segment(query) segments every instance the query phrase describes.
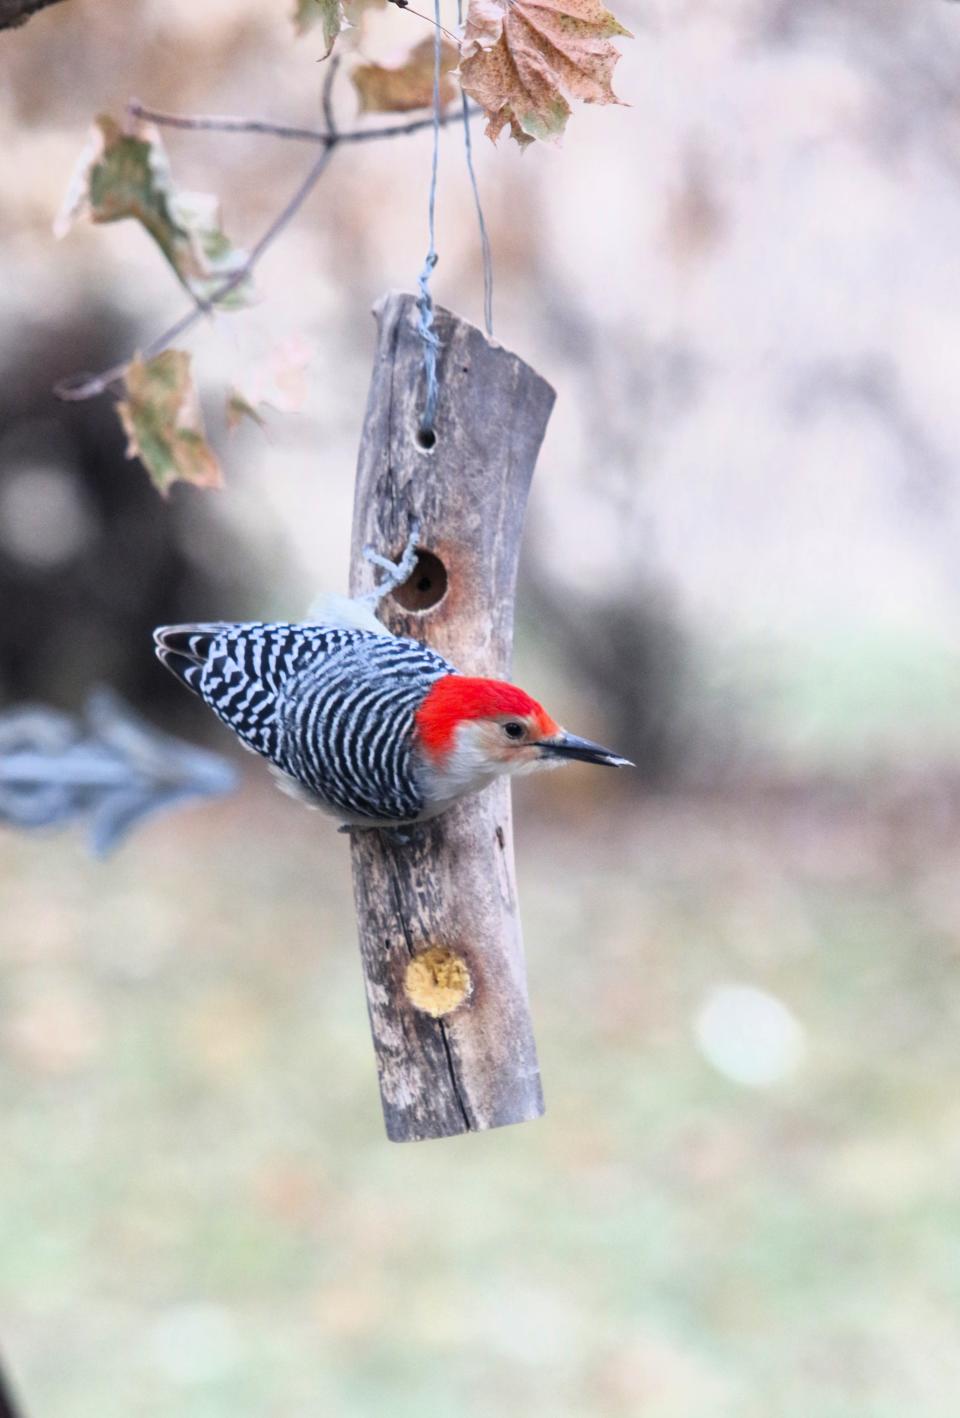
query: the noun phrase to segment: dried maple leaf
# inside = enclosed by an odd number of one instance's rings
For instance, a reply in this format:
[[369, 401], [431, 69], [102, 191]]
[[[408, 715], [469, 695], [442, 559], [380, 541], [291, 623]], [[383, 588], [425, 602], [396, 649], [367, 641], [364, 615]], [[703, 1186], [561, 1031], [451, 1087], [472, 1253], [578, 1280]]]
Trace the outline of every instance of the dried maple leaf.
[[461, 52], [461, 82], [465, 92], [478, 102], [488, 116], [487, 133], [494, 141], [509, 122], [512, 135], [522, 148], [536, 139], [555, 139], [561, 135], [571, 111], [566, 96], [590, 103], [618, 102], [611, 88], [611, 75], [619, 56], [610, 37], [631, 35], [597, 0], [470, 0]]
[[197, 392], [192, 378], [190, 355], [184, 351], [168, 350], [148, 361], [137, 358], [129, 365], [125, 378], [126, 399], [118, 403], [117, 411], [128, 438], [127, 457], [139, 457], [159, 491], [165, 495], [175, 481], [182, 480], [204, 487], [219, 488], [224, 484], [220, 465], [206, 441]]
[[[429, 36], [416, 46], [400, 65], [390, 66], [372, 63], [357, 66], [350, 75], [360, 98], [361, 112], [404, 112], [432, 106], [435, 61], [434, 40]], [[441, 65], [440, 98], [442, 108], [455, 98], [455, 86], [448, 76], [458, 63], [458, 49], [445, 39], [441, 45]]]

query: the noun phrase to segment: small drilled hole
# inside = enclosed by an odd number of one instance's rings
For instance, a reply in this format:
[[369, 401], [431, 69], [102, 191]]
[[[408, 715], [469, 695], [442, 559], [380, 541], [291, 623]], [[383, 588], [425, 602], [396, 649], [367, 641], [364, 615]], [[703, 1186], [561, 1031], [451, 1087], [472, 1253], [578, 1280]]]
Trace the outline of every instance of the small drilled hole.
[[421, 428], [417, 430], [416, 441], [419, 447], [427, 452], [431, 450], [436, 446], [437, 438], [435, 431], [431, 429]]
[[429, 610], [437, 606], [446, 594], [448, 583], [446, 568], [440, 559], [431, 552], [418, 548], [416, 563], [410, 577], [393, 592], [393, 597], [404, 610], [416, 613]]

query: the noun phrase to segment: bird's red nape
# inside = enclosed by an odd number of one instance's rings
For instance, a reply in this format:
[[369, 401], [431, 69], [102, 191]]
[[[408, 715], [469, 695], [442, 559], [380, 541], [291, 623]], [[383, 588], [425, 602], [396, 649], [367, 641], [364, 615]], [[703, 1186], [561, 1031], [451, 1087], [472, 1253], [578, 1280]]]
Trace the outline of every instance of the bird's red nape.
[[544, 737], [558, 733], [559, 727], [538, 702], [517, 686], [504, 681], [455, 675], [449, 675], [435, 681], [416, 714], [417, 727], [422, 744], [433, 757], [442, 757], [453, 745], [456, 728], [465, 720], [511, 715], [524, 719], [534, 719], [539, 733]]

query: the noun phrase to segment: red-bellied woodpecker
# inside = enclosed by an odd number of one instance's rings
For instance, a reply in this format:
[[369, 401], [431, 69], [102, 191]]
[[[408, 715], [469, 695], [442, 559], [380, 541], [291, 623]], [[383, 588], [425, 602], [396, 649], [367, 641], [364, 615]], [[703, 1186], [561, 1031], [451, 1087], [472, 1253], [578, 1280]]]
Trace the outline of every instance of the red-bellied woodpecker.
[[485, 787], [496, 778], [576, 759], [612, 766], [630, 766], [629, 761], [592, 742], [566, 733], [533, 698], [509, 682], [461, 675], [445, 658], [412, 640], [391, 635], [373, 615], [372, 606], [409, 576], [415, 556], [413, 541], [398, 565], [371, 554], [370, 559], [388, 571], [388, 580], [364, 601], [330, 597], [314, 623], [206, 623], [161, 627], [154, 634], [159, 660], [205, 701], [246, 746], [269, 760], [287, 788], [353, 827], [395, 827], [436, 817], [461, 797]]

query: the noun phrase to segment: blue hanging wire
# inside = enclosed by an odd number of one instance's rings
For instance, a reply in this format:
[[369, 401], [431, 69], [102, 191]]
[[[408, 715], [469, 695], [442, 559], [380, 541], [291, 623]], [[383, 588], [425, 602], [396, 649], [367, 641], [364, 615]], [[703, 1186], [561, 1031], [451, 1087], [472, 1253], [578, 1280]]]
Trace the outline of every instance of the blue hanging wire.
[[[484, 321], [487, 336], [493, 338], [493, 274], [491, 248], [483, 211], [473, 160], [469, 107], [466, 92], [461, 92], [466, 162], [473, 192], [479, 228], [482, 253], [484, 289]], [[457, 0], [458, 28], [462, 33], [463, 25], [463, 0]]]
[[439, 388], [437, 374], [437, 360], [440, 342], [433, 325], [434, 312], [430, 281], [438, 259], [435, 247], [435, 215], [437, 187], [440, 126], [440, 81], [442, 49], [442, 35], [440, 19], [440, 0], [434, 0], [435, 27], [434, 40], [433, 115], [433, 150], [428, 209], [429, 249], [418, 281], [420, 293], [417, 303], [419, 314], [418, 333], [423, 344], [425, 380], [426, 385], [424, 409], [420, 429], [421, 434], [433, 435]]

